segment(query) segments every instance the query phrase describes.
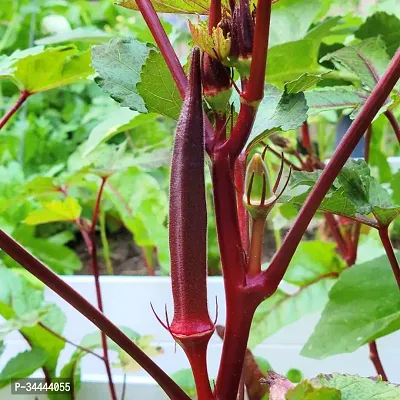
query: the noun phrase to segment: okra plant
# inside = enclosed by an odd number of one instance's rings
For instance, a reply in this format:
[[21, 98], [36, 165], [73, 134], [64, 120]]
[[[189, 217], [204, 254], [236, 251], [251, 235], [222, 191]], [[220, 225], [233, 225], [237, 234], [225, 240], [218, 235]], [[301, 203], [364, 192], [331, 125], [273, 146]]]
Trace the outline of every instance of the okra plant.
[[[400, 269], [389, 234], [389, 226], [400, 213], [400, 208], [372, 175], [368, 167], [375, 117], [387, 118], [400, 145], [400, 128], [394, 112], [399, 102], [400, 54], [398, 40], [382, 29], [381, 36], [373, 39], [365, 28], [356, 32], [357, 39], [345, 46], [329, 45], [319, 60], [326, 68], [318, 74], [306, 72], [284, 80], [279, 88], [269, 83], [269, 73], [285, 75], [286, 64], [280, 62], [279, 50], [269, 44], [274, 14], [283, 0], [239, 0], [181, 1], [121, 0], [120, 6], [140, 11], [158, 48], [129, 38], [115, 39], [92, 48], [92, 65], [97, 74], [96, 83], [115, 100], [140, 113], [155, 112], [177, 121], [171, 162], [168, 225], [173, 309], [171, 321], [167, 310], [163, 319], [154, 309], [155, 316], [186, 354], [193, 374], [197, 400], [226, 400], [243, 399], [246, 392], [249, 399], [345, 399], [400, 398], [400, 387], [389, 383], [379, 356], [376, 339], [399, 329]], [[317, 358], [354, 350], [365, 343], [369, 345], [371, 359], [378, 375], [376, 379], [337, 374], [323, 375], [295, 384], [273, 371], [263, 372], [250, 350], [274, 331], [268, 318], [268, 312], [286, 296], [279, 288], [283, 280], [301, 286], [300, 291], [322, 281], [330, 288], [329, 301], [313, 334], [305, 345], [302, 354]], [[103, 314], [98, 276], [95, 233], [103, 190], [109, 177], [103, 170], [91, 223], [79, 218], [73, 219], [86, 241], [92, 257], [99, 307], [92, 305], [3, 230], [0, 231], [0, 248], [13, 259], [94, 323], [101, 331], [104, 354], [102, 358], [107, 368], [111, 399], [116, 399], [107, 350], [106, 335], [153, 377], [171, 399], [189, 399], [188, 394], [170, 377], [127, 335]], [[219, 327], [210, 315], [207, 294], [207, 205], [206, 176], [209, 172], [212, 183], [212, 197], [225, 292], [226, 321]], [[328, 260], [326, 269], [321, 254], [311, 254], [320, 264], [317, 273], [308, 265], [303, 266], [303, 277], [299, 276], [288, 267], [298, 251], [308, 251], [300, 242], [316, 212], [322, 216], [329, 239], [333, 241], [339, 261]], [[322, 158], [310, 132], [316, 123], [313, 117], [318, 111], [349, 110], [354, 120], [328, 162]], [[206, 19], [190, 20], [189, 27], [192, 38], [190, 56], [183, 67], [159, 19], [158, 12], [191, 13], [206, 15]], [[268, 265], [262, 263], [264, 230], [279, 206], [298, 214]], [[360, 263], [359, 240], [363, 229], [376, 230], [386, 255]], [[224, 341], [217, 379], [210, 379], [207, 364], [207, 347], [214, 332]], [[307, 39], [292, 42], [283, 52], [301, 46], [331, 30], [338, 22], [338, 18], [328, 18], [307, 31]], [[22, 87], [21, 96], [0, 122], [0, 129], [34, 90]], [[349, 159], [363, 135], [365, 139], [364, 160]], [[367, 292], [371, 299], [360, 318], [358, 302]], [[298, 129], [301, 133], [297, 145], [285, 132]], [[311, 89], [323, 79], [332, 79], [336, 83]], [[322, 51], [321, 39], [316, 39], [318, 50]], [[332, 344], [331, 331], [339, 336]], [[330, 244], [321, 242], [321, 252]], [[270, 332], [258, 334], [261, 328]], [[384, 290], [387, 298], [380, 298]]]

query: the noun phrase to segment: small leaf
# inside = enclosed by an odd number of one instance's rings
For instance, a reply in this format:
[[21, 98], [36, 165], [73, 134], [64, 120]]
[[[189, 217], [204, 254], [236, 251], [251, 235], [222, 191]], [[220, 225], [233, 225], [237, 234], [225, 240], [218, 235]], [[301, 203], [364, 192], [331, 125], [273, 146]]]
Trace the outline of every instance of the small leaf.
[[44, 223], [64, 221], [75, 221], [80, 215], [82, 210], [81, 207], [76, 199], [69, 197], [64, 200], [59, 200], [48, 202], [42, 202], [43, 209], [37, 210], [32, 211], [24, 221], [25, 224], [32, 225], [44, 224]]
[[85, 145], [85, 149], [83, 155], [84, 158], [101, 144], [109, 140], [119, 133], [133, 129], [143, 124], [154, 121], [156, 114], [140, 115], [139, 113], [126, 108], [120, 108], [109, 115], [107, 115], [107, 118], [99, 124], [93, 128]]
[[321, 386], [335, 388], [341, 391], [341, 400], [352, 400], [356, 399], [369, 400], [385, 399], [383, 400], [398, 400], [400, 397], [400, 386], [385, 382], [384, 382], [379, 379], [363, 378], [358, 376], [344, 375], [335, 373], [327, 375], [320, 375], [316, 378], [311, 380], [312, 384], [316, 386]]
[[286, 394], [285, 400], [342, 400], [341, 391], [336, 389], [324, 387], [318, 388], [313, 387], [310, 382], [306, 381], [300, 383], [294, 388], [289, 390]]
[[175, 120], [178, 119], [182, 106], [182, 99], [175, 83], [168, 69], [161, 53], [155, 50], [151, 50], [149, 55], [142, 69], [141, 76], [141, 81], [137, 86], [138, 93], [144, 101], [148, 111], [164, 115]]
[[13, 80], [20, 90], [24, 90], [30, 93], [44, 92], [45, 91], [77, 82], [82, 79], [86, 78], [94, 72], [90, 66], [90, 51], [79, 53], [77, 48], [72, 45], [44, 49], [40, 45], [36, 52], [31, 52], [27, 55], [19, 53], [13, 54], [9, 57], [9, 62], [8, 69], [3, 70], [0, 64], [0, 78], [7, 78]]
[[267, 84], [265, 88], [265, 95], [259, 107], [256, 119], [254, 123], [253, 128], [247, 143], [247, 148], [253, 147], [260, 141], [271, 133], [279, 131], [286, 131], [298, 128], [307, 118], [307, 111], [308, 109], [303, 92], [289, 94], [285, 92], [283, 93], [276, 87]]
[[113, 36], [109, 33], [96, 28], [90, 27], [79, 27], [71, 30], [59, 32], [55, 34], [41, 39], [35, 40], [35, 45], [43, 45], [58, 44], [68, 42], [81, 42], [98, 43], [103, 42], [108, 40]]
[[14, 357], [9, 360], [3, 369], [0, 373], [0, 389], [10, 384], [12, 379], [24, 378], [29, 376], [38, 369], [42, 367], [45, 363], [47, 358], [47, 354], [42, 349], [38, 348], [33, 348], [18, 354]]
[[290, 94], [293, 93], [298, 93], [306, 90], [310, 88], [322, 80], [326, 74], [317, 74], [319, 75], [314, 74], [304, 73], [296, 79], [289, 82], [285, 83], [285, 87], [286, 93]]
[[[372, 213], [377, 221], [382, 225], [389, 225], [394, 218], [400, 214], [400, 206], [395, 205], [387, 191], [370, 175], [370, 171], [368, 166], [364, 160], [357, 160], [349, 159], [338, 176], [319, 208], [319, 210], [328, 212], [350, 218], [354, 218], [358, 214], [367, 216]], [[312, 172], [293, 172], [288, 188], [280, 199], [281, 202], [299, 206], [303, 204], [309, 193], [321, 175], [321, 171], [316, 171]]]
[[147, 109], [142, 98], [137, 91], [137, 85], [140, 81], [142, 68], [145, 63], [151, 49], [144, 44], [132, 38], [116, 38], [105, 44], [94, 46], [92, 48], [92, 64], [99, 76], [95, 79], [99, 86], [123, 107], [128, 107], [132, 110], [142, 113], [147, 113]]
[[[322, 359], [333, 355], [352, 352], [367, 343], [400, 329], [400, 294], [389, 263], [385, 255], [376, 259], [357, 265], [343, 272], [329, 294], [329, 301], [315, 330], [303, 348], [301, 354], [310, 358]], [[334, 342], [330, 339], [334, 337]]]

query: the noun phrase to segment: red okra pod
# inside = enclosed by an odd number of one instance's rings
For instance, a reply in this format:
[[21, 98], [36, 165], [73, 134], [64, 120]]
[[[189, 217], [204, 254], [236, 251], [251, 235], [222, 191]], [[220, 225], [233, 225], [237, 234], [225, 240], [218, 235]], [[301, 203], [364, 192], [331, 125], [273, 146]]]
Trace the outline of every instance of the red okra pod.
[[206, 235], [207, 227], [206, 199], [204, 175], [204, 128], [200, 63], [200, 49], [195, 49], [192, 56], [188, 88], [176, 131], [171, 171], [169, 232], [172, 286], [174, 305], [174, 316], [170, 329], [172, 334], [181, 342], [180, 338], [195, 335], [212, 334], [214, 327], [208, 315], [206, 282], [207, 272], [207, 239]]

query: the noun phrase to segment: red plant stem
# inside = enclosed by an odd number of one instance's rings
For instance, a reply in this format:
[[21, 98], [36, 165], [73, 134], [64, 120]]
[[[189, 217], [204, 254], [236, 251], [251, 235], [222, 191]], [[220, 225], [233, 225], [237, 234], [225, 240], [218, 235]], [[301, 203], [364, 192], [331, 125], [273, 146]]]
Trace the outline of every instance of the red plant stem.
[[391, 125], [399, 143], [400, 145], [400, 126], [395, 116], [391, 110], [389, 110], [385, 112], [385, 115], [389, 121]]
[[21, 91], [19, 97], [16, 102], [11, 108], [0, 120], [0, 130], [2, 129], [9, 120], [19, 109], [26, 100], [26, 99], [32, 94], [27, 91]]
[[40, 326], [54, 336], [61, 340], [62, 340], [78, 349], [79, 349], [100, 359], [104, 361], [104, 358], [90, 349], [86, 348], [75, 343], [69, 340], [56, 332], [42, 323], [39, 323]]
[[359, 141], [369, 126], [400, 77], [400, 51], [398, 51], [389, 66], [382, 78], [378, 83], [359, 114], [349, 129], [334, 153], [329, 163], [322, 173], [321, 176], [308, 197], [298, 216], [284, 240], [280, 249], [273, 258], [269, 267], [259, 278], [264, 286], [264, 295], [269, 296], [275, 292], [286, 271], [292, 257], [307, 227], [322, 201], [329, 190], [332, 184]]
[[[104, 312], [100, 281], [100, 273], [98, 264], [97, 247], [96, 235], [95, 231], [98, 218], [103, 190], [107, 180], [107, 178], [103, 177], [99, 188], [93, 213], [92, 221], [90, 229], [88, 233], [83, 228], [81, 231], [88, 249], [89, 254], [91, 258], [92, 271], [94, 279], [98, 308], [102, 313]], [[101, 338], [103, 353], [103, 358], [105, 366], [109, 384], [110, 393], [113, 400], [117, 400], [117, 397], [114, 384], [113, 383], [111, 367], [108, 355], [108, 347], [106, 334], [101, 330]]]
[[306, 120], [301, 127], [302, 139], [302, 143], [303, 147], [307, 150], [308, 154], [312, 155], [312, 147], [309, 130], [308, 122]]
[[220, 22], [222, 17], [221, 0], [211, 0], [211, 3], [209, 11], [209, 33], [211, 36], [214, 27], [217, 27], [218, 23]]
[[270, 24], [272, 0], [258, 0], [257, 6], [255, 30], [254, 33], [254, 39], [250, 72], [250, 76], [246, 92], [242, 96], [249, 102], [259, 101], [263, 99], [268, 48], [270, 28]]
[[0, 248], [23, 267], [66, 301], [83, 315], [102, 331], [131, 356], [136, 362], [154, 378], [167, 394], [170, 398], [178, 400], [189, 400], [189, 398], [171, 378], [160, 368], [127, 336], [101, 312], [76, 291], [42, 263], [2, 230], [0, 230]]
[[251, 245], [250, 249], [247, 273], [249, 277], [254, 277], [258, 275], [261, 271], [261, 258], [263, 243], [265, 223], [265, 217], [260, 217], [252, 220], [252, 226]]
[[236, 398], [242, 374], [248, 339], [252, 320], [256, 307], [258, 303], [253, 302], [249, 302], [245, 291], [240, 290], [226, 291], [227, 298], [226, 300], [227, 308], [226, 325], [223, 346], [223, 350], [217, 378], [215, 393], [218, 400], [230, 400]]
[[183, 98], [185, 96], [187, 84], [187, 79], [182, 67], [176, 54], [169, 40], [153, 6], [150, 0], [136, 0], [136, 3], [159, 48], [170, 71], [181, 95]]
[[247, 254], [249, 250], [249, 215], [245, 207], [243, 202], [243, 198], [245, 190], [245, 183], [246, 163], [247, 155], [243, 152], [238, 158], [235, 163], [234, 172], [234, 176], [236, 191], [237, 206], [238, 212], [239, 227], [242, 245], [245, 252]]
[[347, 261], [348, 250], [346, 242], [345, 242], [341, 233], [336, 219], [334, 215], [329, 213], [324, 213], [324, 216], [333, 236], [338, 246], [339, 251], [342, 257]]
[[400, 290], [400, 268], [396, 257], [393, 248], [391, 241], [389, 237], [388, 228], [387, 226], [383, 226], [378, 229], [381, 241], [383, 245], [390, 263], [397, 283], [398, 284]]
[[238, 118], [230, 138], [220, 149], [231, 157], [232, 162], [239, 156], [251, 132], [259, 103], [262, 99], [264, 94], [264, 87], [269, 37], [270, 30], [271, 4], [272, 0], [259, 0], [257, 6], [257, 14], [254, 35], [254, 39], [249, 81], [244, 92], [241, 93], [242, 101]]
[[350, 263], [353, 264], [356, 262], [357, 257], [358, 247], [361, 230], [361, 224], [360, 222], [356, 222], [353, 226], [352, 244], [350, 248], [349, 255]]
[[207, 371], [207, 363], [206, 357], [209, 337], [204, 339], [204, 341], [193, 343], [194, 347], [188, 351], [184, 348], [186, 354], [189, 360], [192, 371], [195, 378], [197, 400], [211, 400], [215, 399], [212, 392]]
[[369, 343], [369, 355], [372, 362], [378, 374], [382, 376], [382, 380], [384, 381], [388, 381], [387, 376], [382, 365], [378, 351], [376, 341], [373, 341]]
[[246, 263], [244, 250], [242, 246], [236, 202], [236, 196], [233, 175], [229, 158], [221, 157], [218, 153], [215, 158], [212, 173], [215, 213], [218, 238], [226, 292], [235, 291], [238, 285], [243, 285], [245, 282], [245, 275]]
[[103, 192], [107, 179], [106, 177], [103, 177], [98, 191], [96, 202], [93, 213], [92, 220], [91, 229], [91, 233], [94, 233], [96, 228], [97, 223], [100, 209], [100, 205]]

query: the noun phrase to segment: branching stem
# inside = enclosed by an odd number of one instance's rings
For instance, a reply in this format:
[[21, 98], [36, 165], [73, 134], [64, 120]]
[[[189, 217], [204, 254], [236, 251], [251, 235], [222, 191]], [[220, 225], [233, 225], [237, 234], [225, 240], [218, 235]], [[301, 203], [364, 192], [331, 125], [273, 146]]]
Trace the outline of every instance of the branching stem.
[[400, 145], [400, 125], [395, 116], [391, 110], [389, 110], [385, 112], [385, 115], [390, 123], [396, 136], [399, 143]]
[[387, 381], [388, 381], [387, 376], [382, 365], [378, 351], [376, 341], [373, 341], [369, 343], [369, 350], [370, 358], [378, 374], [382, 376], [382, 380]]

